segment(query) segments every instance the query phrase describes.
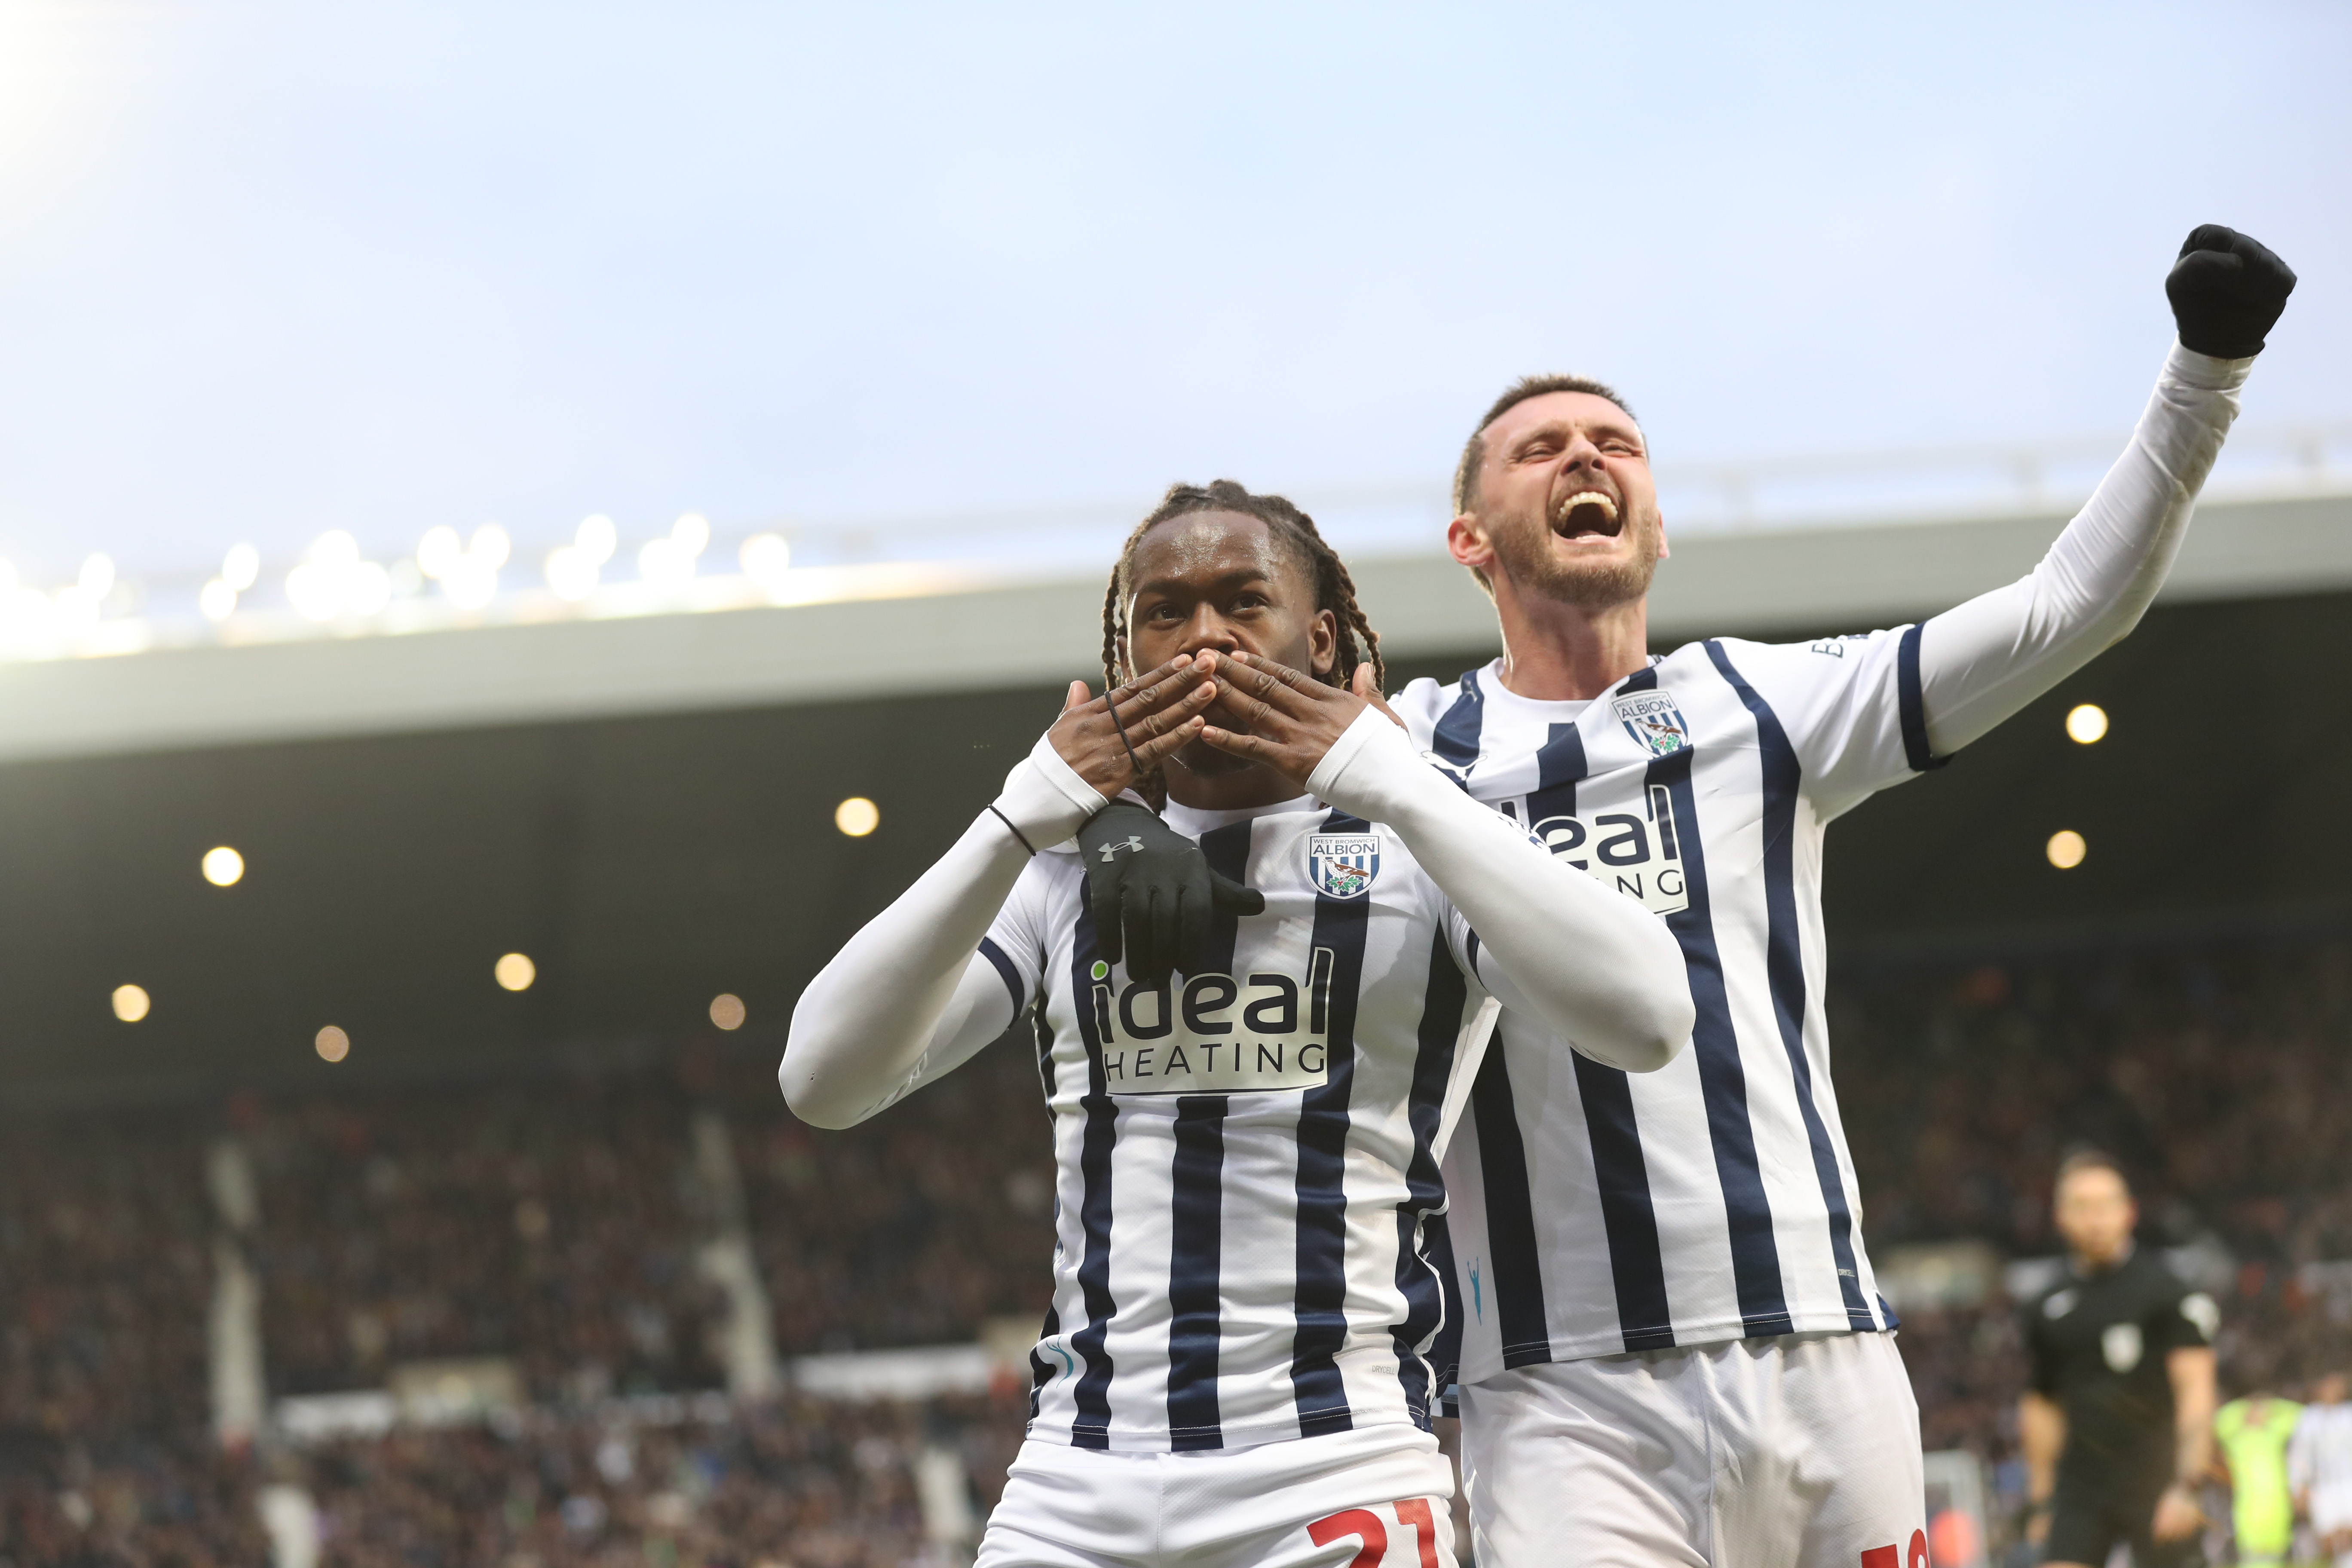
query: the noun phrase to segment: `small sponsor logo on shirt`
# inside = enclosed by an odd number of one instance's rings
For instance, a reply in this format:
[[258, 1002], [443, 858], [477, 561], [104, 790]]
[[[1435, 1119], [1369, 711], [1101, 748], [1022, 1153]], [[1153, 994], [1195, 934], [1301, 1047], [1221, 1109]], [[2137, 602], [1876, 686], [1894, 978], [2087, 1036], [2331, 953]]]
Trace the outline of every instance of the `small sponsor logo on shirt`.
[[1689, 899], [1671, 795], [1661, 785], [1645, 790], [1647, 811], [1602, 812], [1588, 816], [1559, 814], [1534, 823], [1533, 837], [1554, 855], [1639, 901], [1654, 913], [1668, 914], [1688, 909]]
[[2205, 1340], [2210, 1342], [2218, 1331], [2221, 1315], [2220, 1309], [2210, 1295], [2197, 1290], [2184, 1297], [2179, 1305], [2182, 1317], [2198, 1328]]
[[1306, 984], [1282, 973], [1203, 973], [1151, 985], [1131, 981], [1120, 991], [1099, 980], [1090, 990], [1105, 1090], [1115, 1095], [1224, 1094], [1306, 1089], [1329, 1081], [1329, 995], [1336, 956], [1330, 948], [1316, 948]]
[[1618, 694], [1611, 700], [1613, 710], [1632, 738], [1654, 756], [1666, 756], [1690, 746], [1689, 727], [1670, 696], [1659, 690], [1647, 690]]
[[1377, 877], [1381, 864], [1380, 838], [1376, 834], [1317, 834], [1309, 836], [1308, 862], [1310, 882], [1321, 894], [1337, 899], [1352, 899], [1367, 892]]

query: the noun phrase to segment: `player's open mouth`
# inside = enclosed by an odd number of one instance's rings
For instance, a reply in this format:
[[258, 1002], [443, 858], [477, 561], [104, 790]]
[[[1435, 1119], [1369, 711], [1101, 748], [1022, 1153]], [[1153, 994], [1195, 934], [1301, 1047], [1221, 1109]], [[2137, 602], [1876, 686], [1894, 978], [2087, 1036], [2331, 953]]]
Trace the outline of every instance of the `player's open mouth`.
[[1553, 530], [1559, 536], [1570, 540], [1615, 538], [1622, 529], [1619, 507], [1613, 499], [1599, 490], [1586, 489], [1571, 494], [1559, 504], [1553, 517]]

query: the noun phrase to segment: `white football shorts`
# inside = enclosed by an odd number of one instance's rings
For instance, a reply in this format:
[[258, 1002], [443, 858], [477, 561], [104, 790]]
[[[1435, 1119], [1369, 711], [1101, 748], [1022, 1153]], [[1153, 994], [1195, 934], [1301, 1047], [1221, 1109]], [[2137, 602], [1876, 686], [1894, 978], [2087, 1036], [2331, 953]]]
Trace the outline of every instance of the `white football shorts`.
[[1805, 1334], [1519, 1367], [1461, 1390], [1462, 1450], [1476, 1561], [1481, 1568], [1925, 1568], [1928, 1559], [1918, 1412], [1891, 1332]]
[[1393, 1424], [1231, 1450], [1195, 1453], [1115, 1454], [1034, 1440], [1023, 1443], [979, 1548], [975, 1568], [1454, 1568], [1451, 1509], [1453, 1473], [1433, 1436]]

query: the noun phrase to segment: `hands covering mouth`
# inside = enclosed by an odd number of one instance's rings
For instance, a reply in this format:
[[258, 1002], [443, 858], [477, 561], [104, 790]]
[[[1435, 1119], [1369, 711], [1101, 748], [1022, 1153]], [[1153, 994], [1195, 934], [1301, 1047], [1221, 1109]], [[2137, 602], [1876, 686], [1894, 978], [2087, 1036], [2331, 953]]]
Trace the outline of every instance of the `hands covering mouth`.
[[1617, 500], [1601, 490], [1586, 487], [1570, 493], [1555, 507], [1551, 520], [1553, 532], [1570, 541], [1615, 538], [1622, 530], [1621, 511]]

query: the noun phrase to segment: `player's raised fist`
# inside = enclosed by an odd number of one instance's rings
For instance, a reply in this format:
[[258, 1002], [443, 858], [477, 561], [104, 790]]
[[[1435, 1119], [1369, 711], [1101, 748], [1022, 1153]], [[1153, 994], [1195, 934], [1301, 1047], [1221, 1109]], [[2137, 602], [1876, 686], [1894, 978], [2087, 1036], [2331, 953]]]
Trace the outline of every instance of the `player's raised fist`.
[[2247, 358], [2260, 353], [2296, 282], [2295, 275], [2278, 256], [2252, 238], [2221, 225], [2207, 224], [2191, 230], [2165, 284], [2182, 346], [2220, 359]]

